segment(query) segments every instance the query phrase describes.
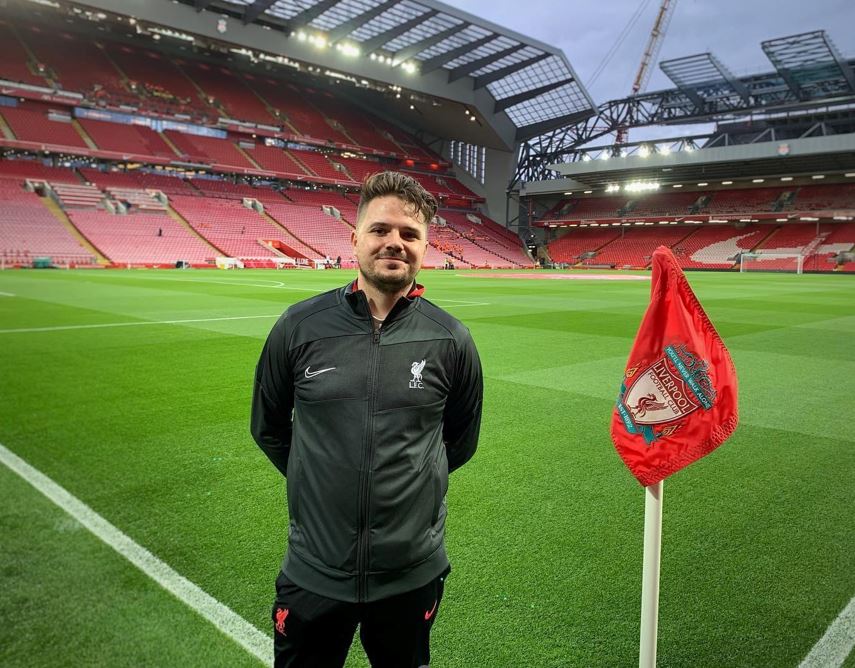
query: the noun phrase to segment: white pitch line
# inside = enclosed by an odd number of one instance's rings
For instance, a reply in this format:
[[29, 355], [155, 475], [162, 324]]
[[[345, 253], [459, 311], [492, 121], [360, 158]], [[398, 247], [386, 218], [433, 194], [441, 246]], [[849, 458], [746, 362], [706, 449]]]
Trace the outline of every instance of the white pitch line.
[[0, 461], [101, 540], [129, 561], [170, 593], [211, 623], [220, 631], [266, 665], [273, 665], [272, 640], [243, 618], [184, 577], [52, 480], [0, 444]]
[[7, 297], [15, 297], [16, 295], [12, 293], [4, 292], [0, 292], [0, 296]]
[[814, 646], [799, 666], [799, 668], [839, 668], [845, 661], [855, 646], [855, 595], [828, 628], [823, 636]]
[[175, 324], [209, 322], [267, 318], [279, 317], [281, 313], [280, 314], [207, 318], [173, 320], [151, 321], [135, 321], [111, 323], [106, 323], [71, 325], [27, 328], [7, 329], [0, 329], [0, 334], [45, 332], [69, 330], [137, 326], [169, 324]]

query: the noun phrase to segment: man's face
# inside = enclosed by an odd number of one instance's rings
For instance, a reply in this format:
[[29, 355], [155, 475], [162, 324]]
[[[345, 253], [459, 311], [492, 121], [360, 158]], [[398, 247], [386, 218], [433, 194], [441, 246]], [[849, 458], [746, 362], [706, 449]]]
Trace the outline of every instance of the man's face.
[[356, 229], [352, 234], [352, 243], [362, 279], [383, 293], [396, 293], [409, 287], [421, 267], [427, 244], [427, 226], [420, 213], [394, 195], [375, 198], [364, 208]]

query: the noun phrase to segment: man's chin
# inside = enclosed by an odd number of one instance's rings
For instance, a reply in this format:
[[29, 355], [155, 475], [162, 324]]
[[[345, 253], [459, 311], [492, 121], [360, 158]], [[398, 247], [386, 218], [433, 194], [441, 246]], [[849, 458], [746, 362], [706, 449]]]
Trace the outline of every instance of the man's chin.
[[409, 288], [415, 278], [407, 271], [382, 271], [364, 275], [366, 280], [382, 292], [391, 294], [396, 293]]

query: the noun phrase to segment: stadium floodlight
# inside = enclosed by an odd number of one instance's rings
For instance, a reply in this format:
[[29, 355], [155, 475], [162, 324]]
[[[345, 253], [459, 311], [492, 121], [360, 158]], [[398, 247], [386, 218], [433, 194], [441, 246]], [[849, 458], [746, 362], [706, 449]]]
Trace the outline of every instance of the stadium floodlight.
[[406, 73], [410, 74], [414, 74], [416, 71], [416, 65], [410, 61], [402, 63], [401, 67]]
[[755, 178], [757, 179], [752, 179], [752, 183], [762, 183], [766, 180], [761, 178]]
[[844, 176], [850, 178], [855, 177], [855, 173], [845, 173]]
[[621, 187], [617, 184], [608, 184], [605, 189], [605, 192], [609, 193], [619, 191]]
[[683, 150], [686, 152], [691, 153], [695, 151], [694, 146], [693, 146], [690, 144], [686, 144]]
[[723, 185], [730, 185], [734, 182], [729, 180], [728, 180], [720, 182]]
[[583, 190], [584, 194], [590, 194], [594, 191], [590, 190], [585, 190], [584, 192]]
[[699, 187], [703, 187], [708, 186], [708, 183], [706, 182], [701, 182], [697, 183], [698, 188]]
[[683, 186], [683, 184], [674, 184], [673, 183], [672, 188], [682, 188]]
[[657, 152], [661, 155], [668, 155], [671, 153], [671, 149], [667, 145], [663, 145], [663, 146], [658, 147]]
[[296, 33], [296, 38], [297, 36], [298, 41], [302, 42], [306, 41], [307, 37], [306, 33], [305, 32], [301, 30]]
[[812, 175], [811, 179], [812, 178], [814, 180], [824, 179], [825, 177], [825, 175], [818, 174], [820, 175]]
[[640, 192], [656, 190], [660, 189], [660, 184], [657, 182], [648, 182], [634, 181], [623, 186], [624, 190], [628, 192]]
[[357, 57], [361, 54], [361, 50], [357, 45], [350, 43], [337, 43], [336, 47], [344, 56], [351, 57]]
[[646, 145], [642, 145], [638, 150], [638, 154], [640, 157], [645, 158], [649, 156], [650, 154], [650, 150]]
[[584, 162], [588, 162], [592, 160], [592, 159], [590, 155], [591, 154], [585, 153], [582, 158], [582, 159]]
[[786, 176], [779, 179], [783, 182], [793, 181], [793, 177], [789, 176]]
[[605, 150], [600, 154], [599, 158], [602, 160], [607, 160], [610, 158], [609, 151]]

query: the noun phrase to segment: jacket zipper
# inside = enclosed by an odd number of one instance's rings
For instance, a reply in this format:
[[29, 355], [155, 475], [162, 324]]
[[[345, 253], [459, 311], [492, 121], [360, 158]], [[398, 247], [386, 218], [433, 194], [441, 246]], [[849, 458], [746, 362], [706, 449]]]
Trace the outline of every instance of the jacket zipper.
[[369, 518], [371, 483], [371, 468], [373, 464], [374, 444], [374, 419], [377, 379], [379, 364], [379, 346], [381, 333], [379, 329], [372, 328], [372, 344], [370, 350], [370, 382], [368, 390], [368, 418], [366, 422], [366, 434], [362, 462], [362, 473], [360, 477], [360, 521], [357, 550], [357, 570], [358, 586], [357, 597], [360, 602], [364, 602], [367, 597], [367, 571], [369, 555]]

